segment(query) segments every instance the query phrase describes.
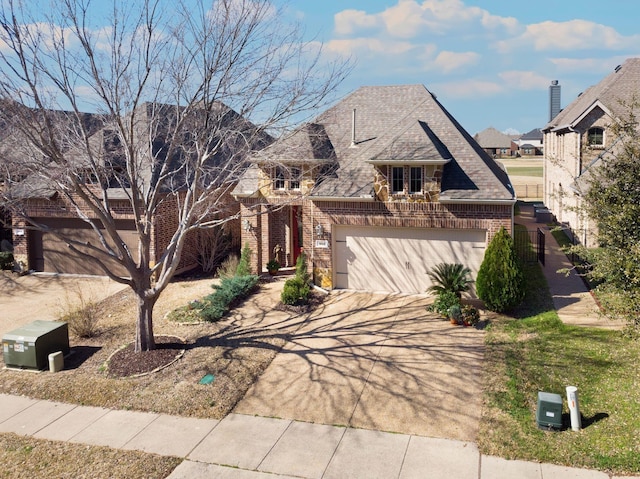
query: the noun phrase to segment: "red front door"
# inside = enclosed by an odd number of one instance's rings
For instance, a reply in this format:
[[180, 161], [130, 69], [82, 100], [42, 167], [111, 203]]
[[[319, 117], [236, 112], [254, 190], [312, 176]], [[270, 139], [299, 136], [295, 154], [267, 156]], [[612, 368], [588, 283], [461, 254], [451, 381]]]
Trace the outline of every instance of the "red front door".
[[298, 206], [291, 206], [291, 221], [292, 249], [293, 263], [295, 264], [300, 253], [301, 252], [302, 236], [301, 208]]

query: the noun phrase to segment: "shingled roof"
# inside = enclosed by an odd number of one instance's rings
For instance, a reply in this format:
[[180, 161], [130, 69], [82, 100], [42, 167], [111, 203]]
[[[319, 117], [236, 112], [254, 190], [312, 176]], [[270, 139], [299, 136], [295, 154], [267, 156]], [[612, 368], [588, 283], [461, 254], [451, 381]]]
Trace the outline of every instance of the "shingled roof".
[[629, 58], [621, 65], [596, 85], [590, 87], [580, 95], [545, 126], [544, 131], [574, 127], [590, 110], [599, 105], [605, 108], [610, 115], [617, 118], [623, 118], [627, 108], [623, 104], [631, 102], [640, 92], [640, 58]]
[[[358, 198], [373, 198], [374, 164], [403, 162], [407, 164], [445, 163], [440, 201], [512, 201], [515, 197], [507, 175], [445, 109], [423, 85], [403, 85], [399, 86], [369, 86], [360, 88], [317, 117], [312, 123], [322, 127], [333, 154], [322, 153], [323, 159], [333, 159], [337, 164], [333, 174], [318, 184], [311, 193], [313, 199]], [[252, 181], [240, 183], [237, 193], [248, 194]], [[304, 155], [299, 160], [309, 159], [309, 155]], [[297, 131], [309, 130], [306, 125]], [[283, 159], [290, 159], [290, 155], [284, 155]], [[254, 158], [259, 162], [261, 154]]]
[[503, 133], [492, 127], [489, 127], [476, 134], [474, 137], [477, 142], [479, 143], [482, 148], [510, 148], [511, 146], [512, 139], [510, 136]]

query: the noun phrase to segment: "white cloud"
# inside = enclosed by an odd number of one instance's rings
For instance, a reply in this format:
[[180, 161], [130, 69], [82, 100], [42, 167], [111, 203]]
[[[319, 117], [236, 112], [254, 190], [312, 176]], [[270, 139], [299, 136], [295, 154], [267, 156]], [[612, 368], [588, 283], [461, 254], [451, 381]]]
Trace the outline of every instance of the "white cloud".
[[374, 15], [369, 15], [364, 11], [351, 9], [339, 12], [334, 16], [335, 28], [336, 33], [340, 35], [351, 35], [362, 29], [368, 29], [379, 25], [378, 18]]
[[461, 52], [441, 51], [434, 60], [435, 65], [442, 71], [445, 73], [449, 73], [453, 71], [458, 70], [464, 67], [477, 64], [480, 58], [480, 54], [473, 52]]
[[504, 87], [497, 83], [489, 81], [473, 79], [469, 79], [456, 82], [436, 83], [430, 90], [437, 94], [445, 95], [452, 99], [467, 98], [489, 97], [498, 95], [504, 91]]
[[364, 55], [372, 53], [381, 54], [391, 56], [404, 54], [417, 47], [409, 42], [392, 42], [386, 41], [376, 38], [356, 38], [354, 39], [338, 39], [329, 41], [325, 45], [325, 50], [331, 52], [346, 56], [355, 55]]
[[510, 88], [520, 90], [543, 90], [550, 84], [550, 79], [546, 77], [531, 71], [507, 71], [497, 74], [505, 83]]
[[616, 66], [623, 63], [629, 56], [626, 55], [604, 58], [585, 58], [581, 59], [564, 57], [562, 58], [550, 58], [549, 60], [556, 68], [558, 72], [565, 73], [583, 73], [594, 74], [592, 73], [608, 74]]
[[423, 33], [436, 34], [442, 34], [453, 31], [469, 32], [469, 27], [474, 24], [481, 30], [486, 29], [490, 30], [504, 29], [508, 32], [514, 33], [520, 28], [517, 20], [512, 17], [503, 17], [492, 15], [486, 10], [472, 6], [466, 6], [462, 0], [425, 0], [421, 2], [414, 0], [399, 0], [397, 4], [388, 8], [382, 12], [370, 14], [359, 10], [345, 10], [335, 15], [335, 28], [337, 33], [344, 35], [356, 34], [363, 29], [379, 28], [384, 30], [392, 36], [399, 38], [413, 38]]
[[527, 26], [523, 34], [513, 39], [497, 42], [498, 49], [503, 52], [508, 52], [516, 48], [532, 46], [537, 51], [561, 50], [565, 51], [598, 49], [613, 50], [630, 47], [640, 42], [640, 35], [624, 36], [618, 33], [614, 28], [590, 21], [577, 19], [564, 22], [547, 21]]

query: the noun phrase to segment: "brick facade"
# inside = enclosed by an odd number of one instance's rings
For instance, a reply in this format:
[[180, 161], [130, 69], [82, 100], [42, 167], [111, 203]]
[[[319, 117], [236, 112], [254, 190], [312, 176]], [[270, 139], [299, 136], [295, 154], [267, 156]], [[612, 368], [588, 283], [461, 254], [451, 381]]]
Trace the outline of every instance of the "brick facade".
[[[150, 253], [152, 266], [158, 261], [169, 244], [178, 224], [178, 210], [180, 203], [176, 196], [167, 195], [159, 205], [152, 222]], [[62, 218], [78, 219], [77, 211], [71, 202], [66, 198], [59, 195], [51, 199], [30, 199], [25, 202], [25, 214], [34, 219], [45, 218]], [[29, 266], [29, 241], [34, 232], [29, 228], [24, 220], [14, 215], [12, 224], [14, 253], [16, 260], [22, 262], [25, 266]], [[197, 258], [199, 253], [195, 241], [195, 233], [191, 232], [187, 236], [176, 272], [186, 271], [197, 266]], [[134, 220], [131, 204], [126, 200], [110, 200], [111, 215], [117, 220]], [[228, 222], [225, 226], [232, 237], [232, 247], [238, 249], [240, 242], [240, 219]], [[239, 212], [239, 205], [229, 197], [225, 199], [227, 206], [224, 215], [233, 216]], [[95, 220], [96, 216], [91, 210], [79, 197], [75, 196], [74, 201], [80, 206], [82, 213]], [[17, 230], [25, 234], [16, 234]]]
[[[298, 206], [302, 212], [302, 240], [301, 245], [308, 256], [315, 283], [330, 290], [333, 286], [333, 269], [332, 232], [334, 226], [353, 226], [456, 229], [478, 229], [487, 231], [487, 243], [491, 240], [500, 228], [505, 227], [511, 234], [513, 221], [512, 216], [513, 206], [509, 204], [444, 204], [432, 202], [419, 202], [341, 201], [316, 201], [301, 198]], [[264, 272], [266, 261], [272, 257], [273, 247], [277, 244], [283, 245], [283, 255], [291, 254], [290, 245], [291, 207], [269, 205], [256, 199], [242, 199], [241, 215], [251, 226], [250, 232], [243, 229], [242, 243], [248, 242], [253, 253], [251, 265], [253, 271]], [[327, 240], [330, 248], [315, 248], [315, 240]], [[322, 228], [322, 234], [318, 236], [316, 228], [320, 224]]]

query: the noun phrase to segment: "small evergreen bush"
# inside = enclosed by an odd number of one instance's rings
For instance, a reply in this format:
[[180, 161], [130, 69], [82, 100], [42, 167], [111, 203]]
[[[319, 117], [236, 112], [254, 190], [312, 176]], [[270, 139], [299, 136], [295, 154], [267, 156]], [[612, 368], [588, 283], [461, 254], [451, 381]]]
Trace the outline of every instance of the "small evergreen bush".
[[288, 305], [301, 305], [309, 303], [310, 285], [310, 276], [307, 271], [306, 256], [304, 253], [300, 253], [296, 262], [296, 274], [294, 278], [289, 279], [285, 282], [281, 296], [282, 303]]
[[254, 275], [245, 275], [243, 276], [237, 276], [222, 279], [220, 285], [213, 285], [215, 292], [205, 297], [205, 301], [201, 305], [200, 316], [207, 321], [216, 321], [223, 317], [234, 303], [245, 298], [257, 287], [258, 281], [258, 276]]
[[485, 255], [477, 276], [476, 289], [478, 296], [489, 310], [496, 312], [503, 312], [514, 308], [523, 300], [525, 292], [524, 285], [524, 275], [522, 266], [516, 252], [514, 242], [512, 238], [503, 226], [494, 237], [487, 248]]
[[251, 274], [250, 266], [250, 262], [252, 251], [247, 241], [241, 252], [241, 256], [236, 271], [236, 276], [246, 276]]
[[0, 252], [0, 270], [8, 270], [12, 269], [14, 260], [13, 253], [11, 252]]
[[308, 303], [308, 298], [310, 291], [310, 286], [300, 278], [296, 277], [289, 279], [285, 282], [281, 296], [282, 303], [289, 305], [299, 305]]

